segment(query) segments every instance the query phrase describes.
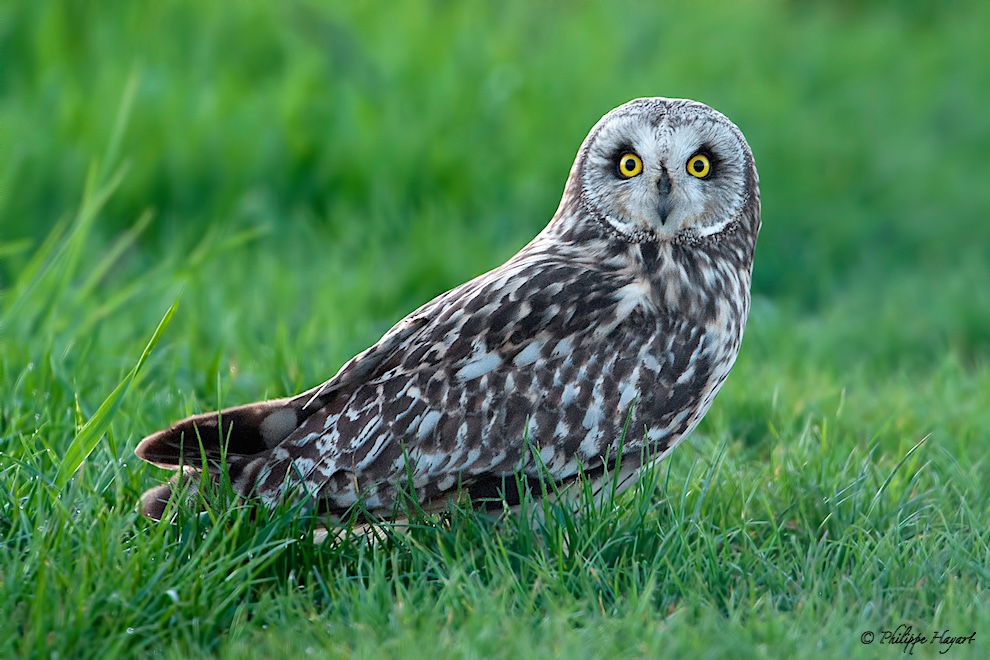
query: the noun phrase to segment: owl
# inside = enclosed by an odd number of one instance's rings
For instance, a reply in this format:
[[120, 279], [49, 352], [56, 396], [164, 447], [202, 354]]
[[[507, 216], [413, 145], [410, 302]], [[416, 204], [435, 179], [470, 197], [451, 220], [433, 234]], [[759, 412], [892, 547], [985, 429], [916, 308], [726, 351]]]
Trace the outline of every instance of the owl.
[[[749, 309], [752, 260], [761, 222], [758, 178], [750, 148], [740, 130], [722, 114], [701, 103], [682, 99], [640, 98], [613, 109], [592, 128], [575, 158], [557, 211], [543, 231], [504, 264], [436, 297], [398, 322], [378, 342], [349, 361], [329, 381], [299, 395], [240, 406], [187, 418], [140, 441], [135, 453], [145, 461], [186, 474], [206, 470], [216, 480], [226, 471], [236, 494], [267, 508], [287, 499], [314, 513], [338, 518], [355, 510], [385, 520], [395, 515], [397, 503], [410, 492], [426, 510], [435, 510], [456, 497], [496, 507], [516, 506], [527, 491], [539, 495], [533, 480], [551, 480], [557, 493], [579, 478], [591, 480], [597, 494], [607, 479], [617, 493], [632, 484], [641, 471], [670, 453], [696, 426], [709, 409], [737, 357]], [[152, 519], [162, 519], [176, 480], [145, 492], [141, 510]]]

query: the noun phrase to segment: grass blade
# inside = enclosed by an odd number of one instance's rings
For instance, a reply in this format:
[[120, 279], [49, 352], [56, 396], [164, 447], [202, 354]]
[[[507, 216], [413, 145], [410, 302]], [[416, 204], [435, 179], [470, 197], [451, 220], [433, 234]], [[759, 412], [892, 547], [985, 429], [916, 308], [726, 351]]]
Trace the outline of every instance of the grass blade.
[[64, 487], [68, 480], [78, 469], [95, 448], [110, 424], [129, 387], [166, 330], [178, 306], [179, 297], [178, 295], [161, 320], [136, 364], [103, 402], [93, 416], [81, 428], [67, 450], [59, 467], [56, 483], [59, 488]]

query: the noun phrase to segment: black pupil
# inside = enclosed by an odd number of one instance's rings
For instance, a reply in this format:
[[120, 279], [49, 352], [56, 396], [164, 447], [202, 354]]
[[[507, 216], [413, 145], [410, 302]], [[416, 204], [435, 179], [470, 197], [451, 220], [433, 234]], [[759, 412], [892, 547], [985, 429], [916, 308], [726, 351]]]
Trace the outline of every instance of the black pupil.
[[633, 171], [635, 168], [635, 163], [634, 159], [630, 158], [624, 161], [624, 166], [625, 170], [629, 171]]
[[694, 160], [693, 167], [694, 171], [699, 173], [703, 171], [705, 166], [704, 161], [698, 158]]

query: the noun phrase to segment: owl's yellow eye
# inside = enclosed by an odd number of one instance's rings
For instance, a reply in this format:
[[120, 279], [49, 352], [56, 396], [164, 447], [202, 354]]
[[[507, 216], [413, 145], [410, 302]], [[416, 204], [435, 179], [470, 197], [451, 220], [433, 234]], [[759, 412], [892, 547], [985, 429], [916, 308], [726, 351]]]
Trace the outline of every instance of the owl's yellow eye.
[[686, 168], [688, 173], [698, 178], [705, 178], [711, 173], [711, 163], [708, 157], [703, 154], [699, 153], [693, 156], [688, 160]]
[[622, 155], [618, 162], [618, 169], [620, 174], [626, 178], [631, 178], [640, 174], [643, 169], [643, 164], [641, 159], [634, 153], [629, 152]]

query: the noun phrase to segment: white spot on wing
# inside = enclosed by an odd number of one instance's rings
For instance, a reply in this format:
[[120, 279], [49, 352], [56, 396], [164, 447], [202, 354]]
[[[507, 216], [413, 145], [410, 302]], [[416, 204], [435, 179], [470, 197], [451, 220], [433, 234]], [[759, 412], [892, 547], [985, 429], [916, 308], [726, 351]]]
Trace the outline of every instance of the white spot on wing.
[[620, 412], [628, 412], [629, 407], [638, 393], [638, 391], [634, 384], [637, 379], [632, 379], [632, 382], [627, 382], [622, 384], [620, 398], [618, 404], [618, 408]]
[[572, 338], [568, 336], [558, 342], [552, 353], [552, 357], [555, 358], [572, 353], [573, 349], [573, 343]]
[[592, 405], [587, 410], [582, 422], [582, 426], [587, 429], [597, 428], [598, 424], [601, 420], [602, 417], [600, 407]]
[[437, 424], [440, 419], [441, 415], [438, 411], [429, 411], [424, 417], [419, 426], [418, 433], [418, 437], [420, 441], [425, 440], [430, 433], [434, 430]]
[[561, 403], [564, 406], [570, 405], [577, 397], [579, 393], [579, 387], [573, 383], [567, 383], [562, 394]]
[[597, 426], [587, 432], [579, 447], [581, 455], [585, 457], [592, 457], [598, 455], [603, 451], [599, 441], [602, 433]]
[[288, 408], [283, 408], [272, 413], [265, 418], [260, 424], [259, 429], [262, 438], [268, 448], [272, 448], [297, 428], [297, 416], [295, 410]]
[[540, 357], [544, 342], [539, 340], [534, 340], [514, 357], [513, 364], [517, 367], [523, 367], [535, 363]]
[[474, 380], [492, 371], [501, 365], [503, 359], [496, 353], [485, 353], [475, 357], [471, 357], [467, 363], [460, 369], [456, 372], [456, 378], [463, 381]]

